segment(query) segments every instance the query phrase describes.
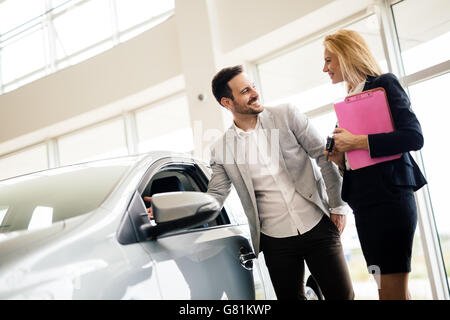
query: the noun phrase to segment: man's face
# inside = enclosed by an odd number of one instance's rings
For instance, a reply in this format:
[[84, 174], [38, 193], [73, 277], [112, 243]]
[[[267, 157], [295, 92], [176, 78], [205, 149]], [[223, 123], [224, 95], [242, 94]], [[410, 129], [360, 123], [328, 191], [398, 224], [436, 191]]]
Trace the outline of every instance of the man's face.
[[234, 100], [226, 98], [222, 98], [223, 103], [228, 109], [234, 113], [243, 114], [257, 114], [263, 111], [264, 107], [259, 103], [259, 95], [256, 89], [254, 84], [250, 81], [245, 73], [240, 73], [228, 82], [228, 85], [232, 91], [232, 93]]

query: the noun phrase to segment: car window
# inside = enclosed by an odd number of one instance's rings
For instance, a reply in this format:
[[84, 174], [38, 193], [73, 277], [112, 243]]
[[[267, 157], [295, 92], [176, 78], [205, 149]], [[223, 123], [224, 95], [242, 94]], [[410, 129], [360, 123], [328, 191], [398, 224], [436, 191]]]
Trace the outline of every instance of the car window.
[[[208, 181], [206, 177], [196, 165], [173, 165], [165, 168], [154, 175], [145, 188], [142, 197], [149, 196], [159, 193], [178, 191], [189, 191], [206, 192]], [[204, 228], [227, 224], [230, 223], [225, 209], [222, 209], [221, 213], [215, 220], [196, 228]], [[147, 208], [151, 205], [147, 203]]]
[[112, 162], [96, 162], [53, 169], [0, 181], [0, 233], [22, 230], [29, 230], [48, 226], [53, 223], [89, 212], [100, 206], [131, 166], [132, 162], [123, 160]]

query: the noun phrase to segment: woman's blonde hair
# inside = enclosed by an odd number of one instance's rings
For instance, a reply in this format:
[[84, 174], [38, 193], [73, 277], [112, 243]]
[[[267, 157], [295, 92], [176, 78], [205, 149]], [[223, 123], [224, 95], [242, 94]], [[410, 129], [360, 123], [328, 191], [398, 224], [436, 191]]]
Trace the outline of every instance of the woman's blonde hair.
[[381, 68], [380, 67], [371, 53], [367, 44], [361, 35], [355, 31], [342, 29], [334, 33], [326, 36], [323, 43], [325, 48], [337, 56], [344, 80], [347, 84], [347, 90], [349, 91], [354, 88], [360, 83], [366, 80], [367, 75], [374, 76], [378, 76], [382, 74]]

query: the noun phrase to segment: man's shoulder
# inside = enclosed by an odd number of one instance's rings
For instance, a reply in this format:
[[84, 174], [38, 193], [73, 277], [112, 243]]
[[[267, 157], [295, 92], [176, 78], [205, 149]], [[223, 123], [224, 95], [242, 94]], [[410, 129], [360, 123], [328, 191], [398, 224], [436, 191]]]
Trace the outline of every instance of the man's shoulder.
[[266, 106], [264, 107], [266, 112], [273, 115], [277, 117], [288, 117], [290, 112], [296, 107], [293, 104], [289, 103], [285, 103], [283, 104], [276, 105], [270, 106]]
[[265, 109], [266, 110], [270, 112], [279, 112], [284, 110], [284, 111], [288, 109], [293, 107], [293, 104], [291, 103], [282, 103], [282, 104], [266, 106], [264, 107]]

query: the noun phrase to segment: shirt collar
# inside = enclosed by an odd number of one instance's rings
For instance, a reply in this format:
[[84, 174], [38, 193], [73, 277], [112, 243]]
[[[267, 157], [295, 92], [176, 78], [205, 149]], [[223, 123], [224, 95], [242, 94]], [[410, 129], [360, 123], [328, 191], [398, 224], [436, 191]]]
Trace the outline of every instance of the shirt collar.
[[257, 116], [257, 122], [254, 129], [248, 130], [250, 131], [245, 131], [238, 127], [236, 125], [233, 120], [233, 126], [236, 132], [239, 137], [244, 137], [248, 136], [253, 132], [256, 130], [259, 130], [261, 127], [260, 118], [258, 114]]
[[366, 81], [362, 81], [364, 82], [360, 82], [354, 89], [349, 92], [349, 94], [354, 94], [362, 92], [364, 88]]

